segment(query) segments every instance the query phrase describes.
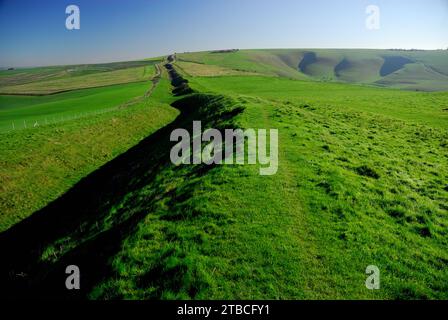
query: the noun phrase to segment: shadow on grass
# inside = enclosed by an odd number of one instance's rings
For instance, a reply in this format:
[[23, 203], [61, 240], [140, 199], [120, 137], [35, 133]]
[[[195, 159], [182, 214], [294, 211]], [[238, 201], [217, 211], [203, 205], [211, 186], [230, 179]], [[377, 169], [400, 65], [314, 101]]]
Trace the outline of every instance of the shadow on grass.
[[[87, 297], [94, 286], [113, 273], [111, 264], [114, 256], [121, 249], [123, 240], [133, 233], [137, 225], [146, 215], [150, 214], [153, 203], [164, 196], [165, 190], [157, 190], [156, 176], [162, 171], [171, 167], [176, 171], [169, 158], [170, 150], [173, 144], [169, 141], [170, 133], [177, 128], [185, 128], [190, 131], [192, 120], [201, 120], [205, 123], [214, 124], [219, 117], [228, 118], [234, 117], [243, 110], [223, 112], [220, 108], [223, 97], [201, 94], [190, 94], [172, 104], [181, 112], [174, 122], [154, 133], [126, 152], [108, 163], [83, 179], [62, 196], [45, 207], [6, 231], [0, 234], [0, 247], [2, 258], [0, 269], [1, 296], [8, 299], [22, 298], [45, 299], [82, 299]], [[67, 290], [65, 286], [66, 277], [65, 268], [72, 263], [80, 268], [81, 280], [81, 290]], [[150, 196], [142, 198], [131, 194], [151, 184], [155, 187], [155, 191]], [[192, 175], [201, 176], [210, 168], [192, 167]], [[126, 208], [117, 210], [124, 198], [131, 195]], [[157, 269], [150, 276], [157, 278]], [[214, 111], [208, 107], [212, 100]]]

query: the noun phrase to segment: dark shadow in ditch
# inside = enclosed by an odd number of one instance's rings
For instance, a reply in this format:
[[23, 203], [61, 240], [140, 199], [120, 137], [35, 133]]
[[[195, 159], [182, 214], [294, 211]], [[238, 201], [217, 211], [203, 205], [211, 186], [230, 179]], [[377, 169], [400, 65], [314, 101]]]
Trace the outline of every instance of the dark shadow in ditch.
[[[169, 156], [171, 148], [174, 143], [169, 141], [170, 133], [177, 128], [191, 128], [192, 120], [200, 120], [211, 125], [220, 116], [232, 118], [242, 111], [211, 112], [206, 105], [213, 100], [215, 109], [219, 109], [220, 100], [226, 98], [204, 94], [192, 94], [178, 100], [172, 105], [182, 112], [172, 123], [154, 133], [126, 152], [106, 164], [83, 179], [63, 195], [42, 209], [0, 234], [0, 247], [2, 258], [0, 269], [1, 297], [8, 299], [24, 298], [41, 299], [84, 299], [96, 285], [114, 272], [111, 264], [113, 258], [122, 246], [123, 240], [133, 233], [138, 223], [151, 212], [151, 207], [155, 200], [155, 196], [144, 199], [132, 199], [132, 209], [113, 217], [110, 227], [104, 228], [103, 223], [110, 218], [110, 213], [127, 195], [152, 183], [160, 171], [172, 166]], [[65, 272], [66, 267], [72, 264], [77, 265], [81, 271], [81, 290], [66, 290], [65, 281], [68, 276]], [[60, 253], [55, 255], [54, 259], [41, 259], [45, 249], [51, 245]], [[205, 169], [199, 167], [192, 170], [192, 174], [203, 175]], [[176, 77], [183, 89], [186, 83]]]

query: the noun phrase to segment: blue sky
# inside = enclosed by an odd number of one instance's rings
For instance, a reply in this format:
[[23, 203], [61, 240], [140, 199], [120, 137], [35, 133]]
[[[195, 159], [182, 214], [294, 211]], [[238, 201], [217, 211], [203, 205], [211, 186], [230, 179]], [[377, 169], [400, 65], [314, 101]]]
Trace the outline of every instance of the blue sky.
[[[0, 67], [9, 67], [103, 62], [129, 60], [164, 55], [172, 52], [195, 51], [226, 48], [409, 48], [434, 49], [448, 47], [448, 0], [170, 0], [69, 0], [34, 0], [0, 0]], [[71, 4], [79, 5], [81, 21], [81, 30], [67, 30], [65, 26], [65, 7]], [[380, 30], [369, 30], [364, 26], [367, 16], [365, 12], [367, 5], [377, 5], [380, 9]]]

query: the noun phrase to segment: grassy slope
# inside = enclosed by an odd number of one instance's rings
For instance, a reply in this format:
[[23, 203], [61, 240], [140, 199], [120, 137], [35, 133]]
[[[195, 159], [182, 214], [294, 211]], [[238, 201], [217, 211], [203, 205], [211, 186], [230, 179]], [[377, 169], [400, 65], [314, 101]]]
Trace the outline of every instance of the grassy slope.
[[448, 79], [446, 75], [437, 72], [433, 69], [422, 64], [408, 64], [402, 69], [377, 81], [376, 83], [384, 86], [397, 88], [411, 90], [424, 90], [428, 91], [435, 90], [447, 90]]
[[[195, 62], [258, 73], [262, 75], [272, 75], [295, 79], [310, 79], [324, 81], [337, 81], [396, 87], [411, 90], [438, 91], [448, 90], [448, 51], [405, 51], [383, 50], [329, 49], [270, 49], [268, 50], [243, 50], [231, 53], [215, 53], [205, 52], [178, 54], [179, 60]], [[389, 57], [410, 60], [410, 64], [398, 67], [398, 76], [394, 73], [383, 76], [379, 73]], [[297, 70], [306, 53], [315, 55], [314, 59], [302, 65], [302, 70]], [[408, 79], [413, 80], [410, 84]]]
[[[234, 105], [246, 107], [244, 113], [232, 120], [232, 126], [263, 128], [280, 128], [280, 165], [278, 175], [271, 177], [260, 177], [254, 166], [219, 167], [207, 170], [184, 167], [177, 169], [166, 167], [158, 173], [154, 181], [143, 188], [130, 193], [116, 206], [121, 213], [147, 206], [134, 199], [151, 199], [150, 213], [125, 241], [123, 247], [112, 263], [112, 276], [97, 287], [90, 296], [94, 298], [284, 298], [402, 298], [447, 298], [447, 210], [446, 203], [448, 199], [446, 162], [447, 120], [437, 105], [448, 102], [447, 94], [422, 94], [330, 84], [321, 84], [262, 78], [263, 82], [249, 81], [247, 77], [189, 79], [196, 89], [223, 93], [232, 98], [222, 98], [220, 110]], [[371, 264], [379, 266], [382, 273], [382, 290], [375, 292], [364, 289], [365, 267]], [[423, 116], [408, 106], [409, 101], [415, 101]]]
[[212, 65], [216, 65], [231, 69], [253, 73], [253, 72], [261, 74], [284, 76], [295, 78], [304, 78], [304, 76], [298, 73], [293, 68], [278, 57], [272, 54], [259, 50], [243, 50], [232, 53], [215, 53], [203, 52], [183, 54], [177, 54], [179, 61], [196, 62]]
[[242, 71], [238, 71], [233, 69], [212, 65], [203, 64], [197, 63], [180, 61], [176, 63], [177, 67], [181, 69], [185, 73], [191, 76], [218, 76], [241, 75], [257, 75], [254, 73], [250, 73]]
[[80, 116], [81, 113], [86, 114], [114, 109], [135, 97], [142, 96], [151, 86], [149, 82], [137, 82], [139, 83], [124, 84], [99, 88], [83, 89], [54, 95], [42, 96], [0, 96], [0, 131], [13, 131], [12, 123], [14, 122], [15, 130], [24, 129], [24, 121], [26, 121], [28, 129], [37, 121], [41, 127], [47, 123], [57, 123], [67, 119]]
[[[81, 118], [24, 130], [18, 130], [1, 135], [0, 181], [1, 194], [0, 219], [0, 229], [4, 230], [8, 227], [26, 217], [34, 211], [44, 206], [67, 190], [81, 178], [126, 150], [146, 136], [172, 120], [176, 114], [176, 110], [163, 103], [148, 100], [137, 99], [125, 108], [98, 115], [90, 113]], [[149, 83], [95, 89], [82, 90], [48, 97], [11, 97], [16, 103], [10, 111], [16, 117], [23, 113], [29, 118], [30, 110], [35, 110], [36, 116], [40, 113], [53, 116], [59, 110], [65, 115], [71, 112], [92, 112], [101, 108], [111, 108], [145, 92]], [[159, 85], [166, 90], [166, 80]], [[69, 106], [75, 106], [75, 110], [66, 111]], [[155, 92], [155, 98], [159, 93]]]
[[[263, 203], [282, 204], [270, 213], [277, 215], [276, 228], [271, 226], [264, 216], [270, 209], [243, 201], [251, 210], [226, 208], [231, 212], [256, 217], [256, 221], [265, 225], [259, 229], [271, 232], [294, 229], [293, 234], [305, 236], [304, 251], [311, 252], [307, 261], [305, 252], [295, 258], [297, 264], [305, 264], [305, 274], [286, 259], [269, 261], [295, 273], [286, 283], [301, 283], [297, 289], [294, 285], [285, 287], [282, 297], [292, 297], [287, 292], [296, 292], [294, 296], [346, 298], [373, 297], [362, 286], [363, 270], [369, 264], [377, 264], [383, 271], [384, 286], [379, 296], [391, 298], [423, 298], [446, 297], [448, 275], [446, 265], [447, 226], [448, 174], [446, 169], [448, 116], [439, 108], [448, 102], [448, 94], [419, 94], [339, 85], [307, 83], [265, 78], [257, 81], [234, 77], [217, 79], [209, 78], [195, 79], [202, 89], [207, 87], [214, 91], [234, 95], [254, 96], [254, 106], [248, 107], [243, 127], [280, 127], [280, 174], [272, 180], [255, 183], [256, 178], [238, 180], [238, 191], [249, 190], [240, 198], [263, 199]], [[266, 236], [266, 242], [255, 242], [247, 254], [272, 245]], [[379, 179], [367, 177], [363, 165], [379, 174]], [[290, 234], [290, 247], [303, 246]], [[272, 277], [270, 285], [275, 287], [272, 275], [264, 270], [263, 276]], [[312, 292], [305, 291], [307, 287], [313, 288]], [[292, 220], [299, 225], [293, 227]], [[251, 284], [243, 280], [246, 286]]]
[[235, 93], [245, 95], [251, 95], [269, 100], [279, 100], [300, 103], [318, 104], [322, 106], [328, 106], [333, 105], [349, 111], [365, 111], [421, 124], [425, 124], [442, 128], [446, 128], [448, 119], [448, 113], [444, 110], [447, 106], [448, 92], [430, 93], [419, 93], [388, 89], [384, 89], [336, 83], [325, 83], [306, 81], [292, 81], [287, 79], [267, 77], [220, 77], [218, 78], [198, 78], [194, 79], [197, 87], [203, 90], [212, 90], [216, 92], [231, 94]]

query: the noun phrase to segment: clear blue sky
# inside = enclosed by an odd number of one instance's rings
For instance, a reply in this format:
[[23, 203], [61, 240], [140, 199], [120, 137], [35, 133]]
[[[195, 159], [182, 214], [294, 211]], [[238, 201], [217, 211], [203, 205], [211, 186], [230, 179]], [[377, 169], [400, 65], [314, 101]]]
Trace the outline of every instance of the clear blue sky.
[[[68, 64], [115, 61], [145, 58], [176, 52], [229, 48], [410, 48], [432, 49], [448, 47], [448, 0], [170, 0], [69, 0], [37, 0], [33, 1], [17, 0], [0, 0], [0, 67]], [[78, 4], [81, 14], [81, 29], [69, 31], [65, 27], [65, 7], [70, 4]], [[372, 31], [365, 28], [366, 8], [368, 4], [378, 5], [381, 11], [380, 29]]]

